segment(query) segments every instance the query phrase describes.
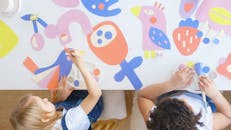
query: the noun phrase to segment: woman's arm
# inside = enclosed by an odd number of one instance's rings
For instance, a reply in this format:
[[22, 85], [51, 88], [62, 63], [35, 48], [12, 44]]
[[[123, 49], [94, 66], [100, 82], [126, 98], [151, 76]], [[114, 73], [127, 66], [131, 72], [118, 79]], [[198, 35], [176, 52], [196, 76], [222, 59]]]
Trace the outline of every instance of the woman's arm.
[[101, 90], [98, 84], [94, 78], [87, 69], [85, 65], [85, 63], [81, 57], [81, 54], [76, 50], [67, 50], [66, 48], [66, 52], [67, 52], [69, 57], [71, 58], [74, 63], [79, 69], [85, 81], [88, 92], [89, 93], [87, 97], [82, 101], [80, 105], [86, 114], [90, 113], [90, 112], [94, 107], [97, 103], [99, 99], [102, 94]]
[[138, 95], [137, 99], [139, 108], [141, 113], [142, 113], [144, 120], [147, 121], [149, 116], [149, 112], [153, 106], [154, 105], [153, 101], [156, 100], [157, 97], [165, 93], [175, 90], [184, 88], [191, 83], [194, 75], [194, 72], [192, 68], [186, 67], [182, 69], [177, 71], [172, 77], [171, 79], [164, 82], [150, 85], [138, 91]]
[[213, 114], [213, 129], [215, 130], [219, 130], [224, 128], [231, 124], [231, 105], [229, 103], [216, 87], [215, 83], [211, 80], [206, 77], [200, 77], [199, 81], [199, 85], [202, 90], [204, 91], [207, 96], [211, 98], [215, 105], [217, 110], [217, 112]]

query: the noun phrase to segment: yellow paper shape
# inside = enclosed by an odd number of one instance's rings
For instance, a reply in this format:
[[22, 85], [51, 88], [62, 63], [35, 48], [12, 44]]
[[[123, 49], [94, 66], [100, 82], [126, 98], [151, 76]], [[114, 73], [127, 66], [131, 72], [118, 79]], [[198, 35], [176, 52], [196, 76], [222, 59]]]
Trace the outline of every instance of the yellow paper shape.
[[231, 11], [230, 13], [227, 9], [221, 8], [211, 8], [209, 12], [209, 15], [210, 19], [216, 23], [220, 24], [221, 25], [231, 25]]
[[18, 38], [14, 31], [10, 28], [7, 24], [0, 20], [0, 58], [4, 57], [5, 56], [16, 46], [18, 42]]

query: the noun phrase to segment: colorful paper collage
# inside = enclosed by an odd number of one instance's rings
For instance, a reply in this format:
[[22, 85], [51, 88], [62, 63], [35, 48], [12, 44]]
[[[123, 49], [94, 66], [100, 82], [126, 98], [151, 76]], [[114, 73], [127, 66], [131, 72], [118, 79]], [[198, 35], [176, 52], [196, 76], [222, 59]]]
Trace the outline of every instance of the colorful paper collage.
[[[46, 41], [50, 41], [59, 42], [60, 44], [55, 43], [53, 46], [58, 48], [71, 45], [74, 40], [78, 40], [79, 37], [72, 33], [71, 26], [74, 24], [81, 27], [84, 37], [87, 42], [86, 44], [89, 50], [100, 62], [109, 66], [120, 67], [112, 76], [114, 80], [111, 82], [123, 82], [126, 77], [135, 90], [141, 89], [144, 84], [139, 74], [134, 70], [142, 68], [144, 61], [150, 62], [152, 59], [154, 63], [160, 59], [164, 59], [166, 55], [171, 55], [170, 53], [176, 53], [183, 57], [189, 58], [194, 55], [197, 51], [201, 52], [204, 47], [210, 48], [206, 44], [212, 43], [216, 45], [222, 44], [222, 37], [226, 35], [227, 37], [231, 37], [231, 7], [228, 0], [215, 0], [211, 2], [208, 0], [198, 1], [200, 0], [179, 0], [178, 7], [175, 8], [179, 19], [173, 20], [180, 24], [170, 27], [169, 10], [165, 7], [170, 7], [167, 2], [160, 0], [153, 1], [152, 4], [133, 3], [133, 6], [123, 11], [121, 4], [124, 1], [114, 0], [97, 0], [93, 1], [87, 0], [52, 0], [51, 2], [54, 6], [63, 10], [60, 14], [54, 14], [57, 19], [51, 20], [48, 12], [47, 16], [28, 11], [30, 13], [22, 12], [21, 23], [33, 31], [28, 41], [33, 49], [38, 55], [42, 52], [46, 45]], [[23, 63], [26, 68], [33, 74], [33, 79], [39, 87], [51, 89], [57, 87], [60, 77], [77, 74], [78, 79], [69, 78], [70, 84], [77, 87], [82, 85], [82, 80], [78, 73], [78, 69], [73, 70], [73, 63], [67, 59], [64, 50], [58, 56], [54, 63], [45, 67], [38, 66], [33, 60], [32, 55], [28, 54]], [[118, 23], [113, 19], [119, 17], [124, 13], [128, 13], [138, 25], [130, 29], [141, 33], [139, 44], [143, 54], [129, 56], [131, 50], [135, 50], [132, 45], [132, 43], [128, 43], [128, 34], [121, 26], [122, 23]], [[0, 19], [0, 58], [4, 57], [12, 51], [19, 41], [18, 37], [12, 29]], [[202, 63], [206, 61], [193, 64], [197, 75], [207, 72], [209, 76], [210, 68]], [[224, 64], [220, 64], [217, 70], [218, 73], [231, 79], [228, 72], [229, 59]], [[99, 69], [95, 64], [89, 62], [91, 73], [98, 72], [102, 73], [103, 68]], [[101, 79], [98, 74], [94, 74], [97, 80]], [[129, 39], [136, 42], [136, 36]], [[24, 46], [29, 45], [25, 43]]]

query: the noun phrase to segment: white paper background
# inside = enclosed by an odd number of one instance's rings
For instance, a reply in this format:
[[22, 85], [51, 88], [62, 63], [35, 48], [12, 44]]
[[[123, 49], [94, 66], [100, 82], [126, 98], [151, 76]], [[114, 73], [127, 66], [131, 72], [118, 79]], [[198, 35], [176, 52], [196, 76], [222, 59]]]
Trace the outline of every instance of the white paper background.
[[[90, 13], [81, 3], [78, 7], [72, 8], [64, 8], [54, 4], [51, 0], [21, 0], [21, 7], [18, 13], [10, 17], [0, 16], [0, 19], [7, 23], [16, 33], [19, 38], [19, 43], [10, 54], [0, 60], [0, 89], [43, 89], [38, 87], [32, 79], [33, 74], [24, 67], [22, 63], [25, 58], [29, 55], [40, 67], [44, 67], [53, 64], [59, 54], [63, 49], [58, 40], [59, 39], [49, 39], [44, 36], [44, 28], [38, 24], [39, 31], [43, 36], [45, 40], [44, 48], [40, 51], [34, 51], [30, 45], [30, 38], [33, 33], [32, 22], [20, 20], [20, 17], [28, 13], [36, 14], [49, 24], [56, 24], [58, 19], [62, 14], [71, 9], [78, 9], [84, 11], [90, 20], [93, 27], [100, 22], [110, 20], [117, 24], [120, 28], [126, 39], [129, 50], [126, 59], [128, 61], [137, 56], [143, 56], [142, 43], [142, 28], [141, 21], [131, 13], [130, 9], [135, 6], [140, 5], [153, 5], [155, 1], [151, 0], [140, 1], [142, 0], [121, 0], [110, 8], [121, 8], [122, 12], [116, 16], [110, 17], [100, 17]], [[163, 51], [163, 57], [152, 59], [143, 59], [143, 63], [135, 71], [137, 75], [145, 86], [150, 84], [164, 81], [170, 78], [172, 73], [174, 72], [179, 64], [189, 62], [187, 61], [200, 62], [208, 64], [210, 68], [215, 69], [218, 64], [219, 57], [226, 57], [231, 51], [231, 46], [230, 44], [231, 38], [227, 36], [224, 37], [219, 45], [206, 45], [201, 43], [193, 55], [189, 56], [184, 56], [180, 54], [175, 45], [172, 36], [173, 30], [177, 27], [180, 20], [182, 19], [179, 15], [180, 0], [158, 0], [165, 8], [164, 12], [165, 12], [167, 24], [167, 35], [171, 43], [171, 50]], [[93, 54], [87, 44], [85, 35], [83, 34], [79, 24], [72, 24], [70, 27], [72, 37], [72, 41], [67, 47], [77, 48], [81, 50], [85, 50], [87, 54], [85, 58], [100, 66], [102, 75], [100, 85], [102, 89], [133, 89], [133, 87], [128, 79], [126, 78], [121, 82], [117, 82], [114, 80], [114, 76], [120, 69], [120, 65], [111, 66], [104, 63]], [[226, 77], [219, 75], [217, 79], [215, 80], [220, 90], [230, 90], [231, 81]]]

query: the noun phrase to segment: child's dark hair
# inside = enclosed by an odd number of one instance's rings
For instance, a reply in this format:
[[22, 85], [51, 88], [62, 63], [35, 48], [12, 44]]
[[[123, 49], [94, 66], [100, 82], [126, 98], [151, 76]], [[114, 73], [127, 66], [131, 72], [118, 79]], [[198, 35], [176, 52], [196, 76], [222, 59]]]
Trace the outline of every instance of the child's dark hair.
[[156, 104], [156, 107], [153, 112], [152, 110], [150, 113], [150, 119], [146, 122], [147, 124], [147, 128], [150, 130], [197, 130], [196, 124], [197, 126], [197, 124], [201, 126], [205, 125], [201, 122], [199, 122], [199, 120], [201, 116], [201, 111], [199, 114], [195, 115], [183, 101], [177, 99], [165, 98]]

